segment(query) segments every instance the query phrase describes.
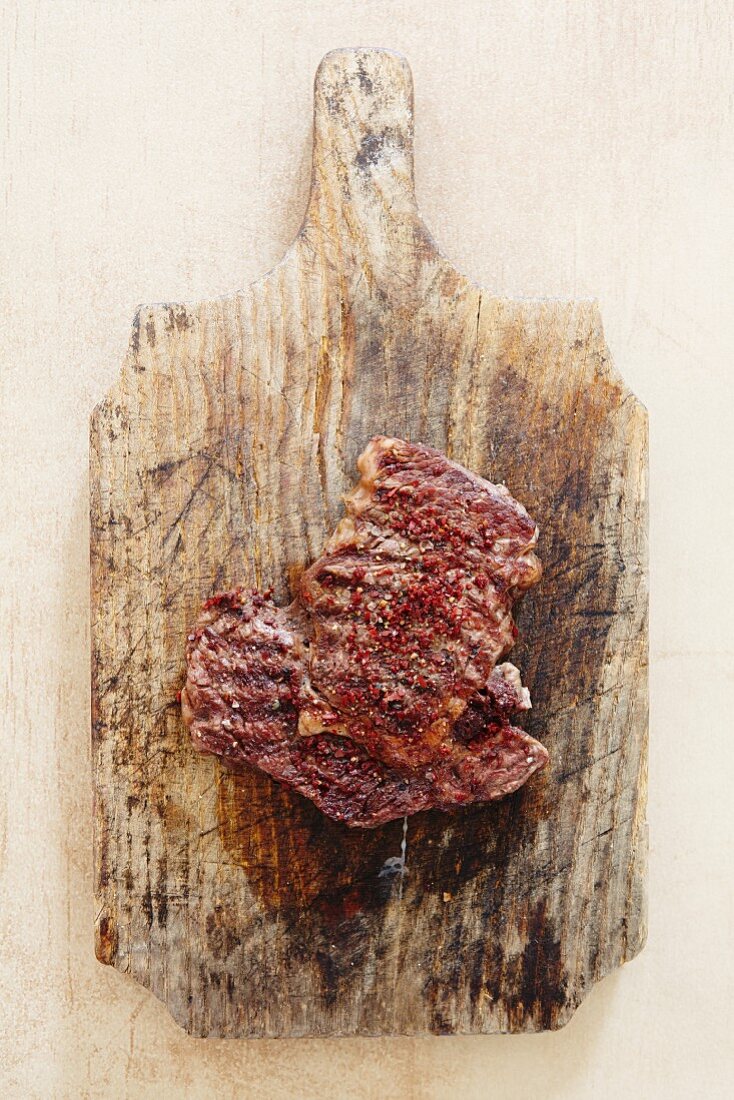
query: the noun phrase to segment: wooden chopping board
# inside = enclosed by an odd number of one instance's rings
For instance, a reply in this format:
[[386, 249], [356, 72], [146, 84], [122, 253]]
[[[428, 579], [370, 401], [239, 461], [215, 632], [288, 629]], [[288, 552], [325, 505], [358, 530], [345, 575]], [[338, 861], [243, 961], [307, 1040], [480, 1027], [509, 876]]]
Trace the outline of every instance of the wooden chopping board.
[[[506, 300], [474, 286], [441, 256], [418, 214], [414, 193], [412, 83], [407, 61], [391, 52], [361, 48], [328, 53], [316, 75], [312, 188], [304, 225], [281, 263], [245, 291], [193, 305], [159, 305], [140, 309], [119, 381], [91, 417], [92, 678], [97, 956], [151, 989], [190, 1034], [232, 1037], [533, 1031], [563, 1026], [595, 981], [638, 953], [645, 940], [647, 690], [646, 413], [611, 366], [597, 307], [592, 301]], [[272, 586], [280, 602], [337, 521], [361, 449], [375, 432], [433, 444], [487, 478], [504, 481], [540, 524], [544, 580], [518, 607], [519, 642], [512, 654], [535, 703], [525, 726], [550, 749], [551, 764], [508, 800], [447, 815], [432, 811], [370, 832], [346, 830], [261, 774], [233, 776], [191, 751], [179, 712], [186, 635], [204, 598], [231, 585]]]

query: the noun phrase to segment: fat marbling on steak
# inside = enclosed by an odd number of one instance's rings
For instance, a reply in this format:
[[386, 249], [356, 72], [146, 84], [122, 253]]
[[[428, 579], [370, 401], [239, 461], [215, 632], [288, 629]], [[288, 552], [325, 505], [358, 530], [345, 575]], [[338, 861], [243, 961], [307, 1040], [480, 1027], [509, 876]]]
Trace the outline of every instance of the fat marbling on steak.
[[512, 715], [531, 706], [514, 665], [498, 662], [513, 645], [517, 632], [511, 615], [514, 600], [540, 579], [536, 525], [506, 488], [489, 483], [428, 446], [376, 436], [357, 461], [362, 478], [345, 500], [346, 512], [316, 562], [303, 574], [293, 604], [281, 609], [265, 595], [243, 589], [213, 597], [205, 605], [187, 645], [188, 673], [181, 706], [196, 749], [219, 756], [228, 766], [253, 765], [312, 800], [325, 814], [350, 826], [369, 827], [428, 808], [449, 809], [469, 803], [497, 799], [517, 789], [548, 760], [544, 746], [510, 723]]

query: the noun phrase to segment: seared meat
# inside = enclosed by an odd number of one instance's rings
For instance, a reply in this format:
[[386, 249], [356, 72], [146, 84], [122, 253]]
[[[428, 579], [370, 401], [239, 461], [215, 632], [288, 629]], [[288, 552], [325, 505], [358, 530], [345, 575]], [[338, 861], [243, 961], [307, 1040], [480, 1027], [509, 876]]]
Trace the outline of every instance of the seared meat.
[[346, 514], [327, 543], [323, 555], [304, 573], [293, 605], [281, 610], [263, 595], [240, 590], [208, 600], [187, 646], [188, 676], [181, 703], [196, 749], [218, 755], [229, 765], [252, 764], [313, 800], [327, 814], [350, 825], [368, 827], [417, 811], [495, 799], [514, 790], [548, 760], [544, 746], [510, 724], [510, 715], [531, 705], [514, 665], [496, 663], [511, 647], [517, 633], [511, 615], [514, 600], [540, 578], [535, 524], [504, 487], [491, 485], [429, 447], [381, 437], [372, 440], [358, 462], [362, 480], [345, 499]]

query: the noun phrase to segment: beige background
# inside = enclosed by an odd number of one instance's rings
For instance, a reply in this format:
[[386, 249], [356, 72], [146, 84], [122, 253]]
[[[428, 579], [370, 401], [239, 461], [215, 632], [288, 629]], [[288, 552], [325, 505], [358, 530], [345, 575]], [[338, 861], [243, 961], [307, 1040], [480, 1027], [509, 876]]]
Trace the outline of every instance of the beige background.
[[[734, 279], [733, 6], [726, 2], [501, 2], [299, 2], [0, 1], [2, 194], [0, 457], [2, 625], [0, 819], [0, 1093], [4, 1097], [401, 1097], [724, 1097], [733, 1086], [731, 1030], [734, 1010], [731, 753], [734, 666], [730, 627], [734, 593], [728, 559], [732, 542]], [[597, 988], [563, 1032], [541, 1036], [229, 1043], [188, 1040], [151, 996], [93, 958], [88, 720], [87, 417], [119, 368], [135, 306], [142, 301], [197, 299], [235, 289], [273, 265], [298, 229], [308, 188], [312, 72], [327, 48], [360, 44], [388, 45], [408, 55], [416, 80], [417, 188], [425, 219], [455, 265], [495, 292], [520, 295], [598, 295], [616, 363], [651, 412], [652, 657], [650, 935], [641, 957]]]

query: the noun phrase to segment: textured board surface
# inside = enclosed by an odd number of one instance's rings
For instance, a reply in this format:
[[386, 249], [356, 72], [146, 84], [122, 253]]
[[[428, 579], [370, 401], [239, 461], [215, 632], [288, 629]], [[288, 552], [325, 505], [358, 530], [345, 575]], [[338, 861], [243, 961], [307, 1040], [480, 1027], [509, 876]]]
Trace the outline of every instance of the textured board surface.
[[[93, 710], [97, 955], [149, 987], [188, 1031], [198, 1035], [394, 1034], [539, 1030], [565, 1024], [594, 981], [637, 953], [645, 938], [647, 680], [646, 415], [612, 368], [594, 303], [497, 299], [462, 276], [438, 253], [416, 210], [412, 171], [412, 87], [406, 61], [385, 51], [361, 50], [327, 54], [316, 79], [312, 190], [303, 228], [281, 263], [244, 292], [194, 305], [157, 305], [139, 311], [119, 382], [94, 414], [91, 435]], [[519, 642], [512, 654], [534, 698], [526, 728], [551, 751], [551, 765], [510, 800], [450, 816], [428, 813], [366, 834], [348, 831], [258, 774], [235, 778], [190, 751], [175, 698], [183, 682], [185, 636], [204, 597], [234, 584], [272, 585], [281, 601], [340, 515], [340, 496], [354, 480], [356, 455], [376, 431], [423, 440], [494, 480], [503, 480], [540, 523], [544, 579], [518, 609]]]

